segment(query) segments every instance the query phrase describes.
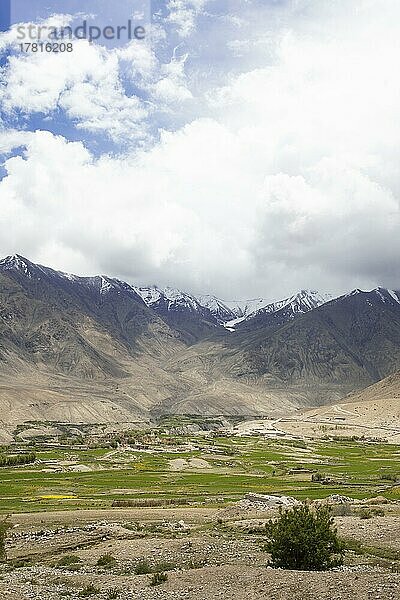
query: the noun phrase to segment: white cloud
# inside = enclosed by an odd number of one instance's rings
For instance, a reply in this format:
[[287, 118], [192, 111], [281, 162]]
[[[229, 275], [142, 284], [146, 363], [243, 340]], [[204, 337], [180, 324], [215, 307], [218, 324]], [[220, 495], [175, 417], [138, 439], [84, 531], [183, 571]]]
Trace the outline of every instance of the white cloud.
[[147, 113], [145, 105], [135, 96], [128, 97], [125, 93], [120, 79], [118, 54], [82, 40], [74, 42], [73, 58], [69, 53], [27, 53], [25, 57], [20, 54], [10, 57], [5, 77], [5, 84], [0, 95], [3, 110], [10, 115], [17, 110], [27, 114], [38, 113], [50, 114], [58, 108], [64, 109], [68, 117], [76, 122], [78, 126], [88, 130], [107, 132], [113, 139], [121, 139], [122, 133], [132, 138], [144, 136], [144, 123]]
[[[30, 115], [36, 113], [49, 115], [61, 108], [76, 127], [94, 133], [106, 134], [117, 142], [130, 142], [147, 138], [151, 116], [157, 102], [157, 109], [169, 112], [170, 106], [192, 98], [184, 70], [186, 57], [177, 58], [174, 54], [169, 61], [160, 62], [153, 48], [146, 42], [133, 41], [124, 47], [111, 50], [96, 44], [91, 44], [84, 40], [74, 40], [72, 53], [39, 52], [13, 53], [2, 75], [3, 85], [0, 90], [0, 100], [4, 112], [10, 116], [19, 113]], [[48, 27], [66, 25], [69, 18], [57, 16], [45, 22]], [[4, 44], [16, 48], [16, 29], [13, 34], [7, 33], [2, 39]], [[126, 85], [134, 85], [135, 93], [126, 91]]]
[[258, 272], [262, 273], [267, 269], [283, 277], [292, 276], [298, 268], [302, 277], [307, 269], [311, 278], [324, 282], [325, 286], [338, 279], [353, 280], [353, 284], [373, 282], [394, 286], [400, 278], [400, 269], [397, 258], [400, 251], [400, 240], [396, 233], [400, 226], [400, 204], [390, 190], [381, 186], [367, 175], [333, 159], [324, 159], [302, 176], [274, 175], [266, 178], [262, 194], [263, 206], [259, 213], [258, 232], [253, 241], [253, 246]]
[[[159, 144], [116, 158], [104, 157], [95, 161], [81, 143], [69, 143], [44, 131], [20, 136], [12, 132], [2, 139], [5, 148], [26, 143], [28, 153], [7, 160], [8, 176], [1, 182], [0, 245], [1, 254], [17, 251], [60, 268], [81, 272], [105, 272], [140, 282], [170, 283], [190, 290], [215, 292], [225, 297], [265, 295], [273, 299], [307, 286], [335, 292], [381, 284], [398, 288], [400, 283], [398, 230], [400, 226], [398, 160], [400, 141], [399, 96], [400, 84], [398, 28], [400, 4], [388, 0], [384, 6], [374, 2], [345, 0], [337, 2], [296, 2], [297, 13], [264, 44], [259, 44], [257, 60], [244, 64], [240, 74], [225, 73], [219, 86], [211, 76], [205, 98], [193, 98], [200, 114], [206, 115], [162, 135]], [[132, 109], [131, 132], [141, 120], [135, 111], [143, 107], [131, 106], [117, 84], [122, 73], [135, 85], [140, 71], [141, 85], [156, 110], [175, 110], [177, 120], [186, 118], [181, 107], [195, 96], [193, 79], [188, 78], [191, 57], [171, 58], [161, 64], [152, 49], [141, 46], [138, 53], [131, 47], [87, 58], [99, 96], [93, 99], [81, 74], [85, 65], [66, 65], [66, 72], [74, 84], [65, 86], [65, 75], [56, 73], [43, 92], [34, 84], [25, 88], [30, 93], [18, 100], [17, 85], [11, 85], [12, 97], [9, 107], [43, 103], [44, 111], [61, 104], [83, 126], [113, 126], [109, 121], [115, 113], [115, 136], [122, 135]], [[9, 77], [30, 82], [21, 62]], [[207, 81], [210, 67], [207, 63], [197, 78]]]
[[153, 98], [167, 105], [175, 105], [176, 102], [181, 102], [194, 98], [186, 83], [184, 67], [187, 59], [187, 55], [183, 55], [182, 57], [178, 58], [174, 56], [169, 63], [162, 65], [160, 69], [160, 78], [150, 86]]
[[206, 5], [210, 0], [168, 0], [167, 7], [169, 12], [168, 21], [177, 26], [178, 33], [183, 38], [187, 38], [195, 31], [197, 18], [201, 15]]

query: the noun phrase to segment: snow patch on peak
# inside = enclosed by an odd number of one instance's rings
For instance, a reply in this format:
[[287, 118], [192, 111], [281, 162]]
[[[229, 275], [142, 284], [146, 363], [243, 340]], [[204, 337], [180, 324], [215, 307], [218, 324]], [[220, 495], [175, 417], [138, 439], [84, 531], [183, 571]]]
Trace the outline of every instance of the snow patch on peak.
[[22, 273], [30, 279], [36, 276], [37, 277], [41, 273], [45, 274], [44, 269], [26, 259], [18, 254], [8, 256], [0, 261], [0, 267], [4, 270], [10, 270], [17, 271]]
[[185, 308], [197, 312], [201, 310], [201, 306], [195, 297], [190, 295], [175, 288], [167, 287], [162, 291], [168, 303], [168, 310], [173, 309], [176, 307]]
[[388, 293], [393, 299], [396, 303], [400, 304], [399, 292], [397, 292], [393, 290], [388, 289], [387, 291]]
[[357, 288], [356, 288], [344, 296], [345, 297], [349, 297], [354, 296], [359, 294], [364, 293], [361, 289]]
[[[247, 306], [242, 316], [225, 323], [225, 327], [229, 329], [235, 328], [241, 322], [249, 322], [259, 316], [266, 315], [270, 315], [281, 311], [285, 311], [285, 318], [290, 320], [299, 314], [303, 314], [331, 300], [332, 296], [329, 294], [321, 293], [315, 290], [301, 290], [300, 292], [288, 298], [276, 302], [264, 304], [265, 301], [261, 299], [247, 302]], [[261, 307], [257, 308], [257, 303], [264, 303]]]
[[156, 286], [152, 286], [148, 287], [133, 287], [134, 291], [142, 298], [146, 305], [150, 307], [160, 302], [164, 303], [168, 310], [172, 310], [175, 308], [188, 308], [193, 311], [201, 310], [201, 306], [195, 297], [176, 288], [168, 287], [161, 289]]
[[293, 306], [293, 308], [299, 312], [307, 312], [331, 300], [332, 300], [332, 295], [325, 293], [321, 293], [315, 290], [301, 290], [300, 292], [291, 298], [290, 297], [284, 305], [289, 306]]
[[107, 278], [101, 275], [100, 280], [100, 294], [103, 295], [107, 293], [115, 287], [115, 283]]
[[256, 299], [225, 301], [225, 302], [228, 307], [232, 309], [237, 318], [245, 318], [250, 315], [254, 313], [258, 310], [268, 305], [269, 302], [263, 298], [254, 298]]
[[[348, 298], [354, 296], [363, 294], [368, 298], [371, 298], [371, 295], [375, 295], [381, 302], [385, 303], [394, 301], [395, 303], [400, 304], [400, 291], [393, 290], [380, 287], [378, 287], [369, 291], [367, 290], [362, 290], [358, 288], [351, 291], [350, 293], [346, 294], [337, 300], [344, 298]], [[370, 300], [367, 299], [367, 303], [368, 301], [370, 304]]]
[[151, 286], [147, 287], [134, 287], [133, 289], [142, 299], [146, 305], [150, 307], [158, 301], [162, 297], [162, 293], [157, 286]]
[[228, 302], [218, 299], [216, 296], [204, 294], [197, 296], [197, 300], [201, 306], [209, 310], [214, 317], [215, 317], [217, 321], [223, 324], [232, 319], [236, 318], [237, 314], [234, 309], [238, 307], [235, 307], [228, 306]]
[[379, 287], [371, 291], [376, 294], [383, 303], [387, 303], [387, 302], [391, 303], [393, 301], [398, 304], [400, 304], [400, 292], [393, 290]]
[[384, 294], [381, 288], [375, 288], [377, 289], [373, 290], [379, 297], [382, 301], [382, 302], [386, 303], [387, 299]]

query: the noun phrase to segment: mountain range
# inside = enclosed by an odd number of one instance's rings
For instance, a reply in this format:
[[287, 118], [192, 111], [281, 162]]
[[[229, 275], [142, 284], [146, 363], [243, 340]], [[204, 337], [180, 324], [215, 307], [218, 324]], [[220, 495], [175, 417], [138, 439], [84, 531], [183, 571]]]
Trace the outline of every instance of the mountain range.
[[163, 414], [254, 415], [281, 415], [300, 407], [322, 405], [364, 388], [400, 370], [400, 292], [378, 288], [367, 292], [355, 290], [338, 298], [304, 290], [290, 298], [272, 303], [262, 299], [243, 301], [224, 301], [210, 295], [196, 296], [171, 288], [137, 287], [109, 276], [77, 277], [36, 264], [15, 254], [0, 261], [0, 410], [4, 428], [25, 421], [58, 421], [100, 423], [122, 423], [155, 419]]

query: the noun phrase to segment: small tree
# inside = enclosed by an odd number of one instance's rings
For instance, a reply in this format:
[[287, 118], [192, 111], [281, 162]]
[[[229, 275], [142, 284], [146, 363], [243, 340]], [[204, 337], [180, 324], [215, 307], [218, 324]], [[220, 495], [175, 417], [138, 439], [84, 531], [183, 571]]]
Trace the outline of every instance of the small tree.
[[8, 520], [4, 519], [3, 521], [0, 521], [0, 562], [4, 562], [7, 558], [6, 549], [6, 543], [7, 533], [11, 526]]
[[278, 519], [268, 521], [266, 525], [266, 532], [269, 539], [265, 548], [271, 555], [270, 565], [277, 568], [311, 571], [323, 571], [342, 564], [344, 551], [344, 546], [338, 538], [336, 529], [328, 507], [319, 507], [313, 513], [307, 505], [301, 505], [286, 511], [281, 510]]

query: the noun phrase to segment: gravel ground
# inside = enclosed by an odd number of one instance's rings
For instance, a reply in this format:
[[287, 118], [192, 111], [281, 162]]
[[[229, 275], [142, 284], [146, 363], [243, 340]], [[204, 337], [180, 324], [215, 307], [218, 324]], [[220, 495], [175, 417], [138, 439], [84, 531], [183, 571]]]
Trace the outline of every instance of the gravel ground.
[[[84, 597], [106, 600], [117, 598], [121, 600], [264, 600], [400, 600], [400, 560], [381, 560], [376, 557], [349, 553], [345, 566], [336, 571], [321, 573], [284, 571], [266, 568], [268, 557], [262, 549], [263, 538], [256, 530], [262, 527], [262, 519], [252, 519], [251, 513], [236, 508], [232, 511], [182, 510], [138, 509], [119, 511], [89, 511], [85, 514], [57, 513], [13, 516], [12, 521], [19, 524], [13, 529], [8, 548], [9, 563], [0, 567], [0, 600], [78, 600]], [[371, 546], [395, 552], [399, 548], [400, 530], [400, 506], [385, 507], [388, 516], [364, 520], [353, 516], [336, 518], [341, 535]], [[152, 570], [163, 561], [168, 580], [155, 588], [150, 585], [151, 574], [134, 575], [134, 570], [140, 560], [146, 560]], [[64, 554], [74, 554], [80, 561], [76, 570], [56, 565]], [[109, 552], [117, 561], [109, 570], [97, 566], [97, 559]], [[83, 597], [82, 593], [89, 584], [94, 586], [94, 594]], [[34, 561], [28, 566], [14, 561], [29, 558]]]

